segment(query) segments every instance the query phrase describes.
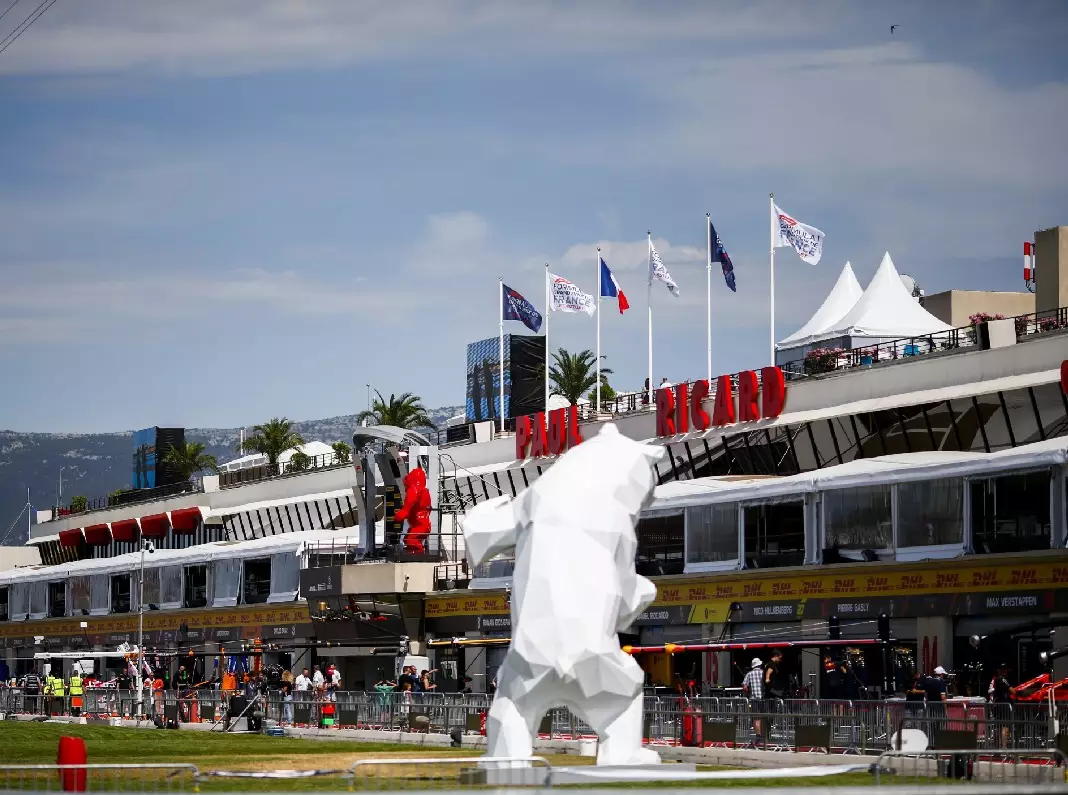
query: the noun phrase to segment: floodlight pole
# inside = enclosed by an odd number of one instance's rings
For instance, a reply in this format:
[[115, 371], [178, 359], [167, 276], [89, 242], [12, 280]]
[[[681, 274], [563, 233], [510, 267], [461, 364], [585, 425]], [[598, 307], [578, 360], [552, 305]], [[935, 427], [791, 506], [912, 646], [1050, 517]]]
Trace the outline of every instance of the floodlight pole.
[[146, 542], [141, 538], [140, 566], [139, 577], [138, 622], [138, 656], [135, 680], [137, 689], [138, 720], [142, 719], [144, 714], [142, 669], [144, 661], [143, 640], [143, 619], [144, 609], [143, 592], [145, 552]]

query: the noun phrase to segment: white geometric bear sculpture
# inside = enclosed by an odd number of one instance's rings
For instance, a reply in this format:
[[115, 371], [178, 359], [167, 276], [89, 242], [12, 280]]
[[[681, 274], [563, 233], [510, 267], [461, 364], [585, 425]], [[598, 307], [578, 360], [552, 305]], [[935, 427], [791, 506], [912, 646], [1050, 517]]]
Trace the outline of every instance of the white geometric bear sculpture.
[[476, 566], [514, 547], [515, 565], [511, 595], [512, 643], [497, 675], [498, 686], [487, 721], [489, 757], [530, 757], [534, 734], [547, 709], [565, 705], [594, 729], [600, 739], [598, 765], [656, 764], [661, 760], [656, 752], [642, 748], [642, 671], [632, 657], [621, 650], [617, 633], [628, 627], [655, 598], [655, 586], [635, 571], [636, 525], [641, 510], [650, 502], [654, 486], [653, 463], [665, 453], [663, 448], [640, 444], [621, 435], [611, 423], [596, 436], [569, 450], [543, 475], [513, 501], [503, 496], [478, 505], [466, 515], [463, 527], [469, 561]]

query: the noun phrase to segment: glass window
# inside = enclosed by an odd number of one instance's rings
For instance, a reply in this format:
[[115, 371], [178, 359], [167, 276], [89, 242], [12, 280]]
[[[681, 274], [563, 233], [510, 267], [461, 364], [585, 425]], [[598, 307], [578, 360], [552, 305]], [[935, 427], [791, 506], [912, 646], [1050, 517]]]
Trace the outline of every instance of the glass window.
[[283, 602], [295, 600], [299, 589], [299, 561], [296, 554], [292, 552], [272, 554], [270, 575], [271, 579], [269, 602]]
[[515, 564], [515, 559], [513, 554], [509, 552], [495, 557], [484, 563], [475, 567], [474, 577], [478, 578], [497, 578], [510, 577], [513, 575]]
[[29, 611], [29, 583], [12, 584], [9, 589], [9, 612], [12, 620], [21, 621], [26, 619]]
[[737, 503], [697, 506], [686, 509], [687, 563], [719, 562], [737, 560], [739, 556], [738, 543], [738, 532]]
[[82, 615], [88, 615], [91, 607], [90, 594], [90, 578], [87, 576], [70, 577], [70, 590], [71, 612], [71, 616]]
[[805, 545], [805, 530], [804, 503], [775, 503], [747, 506], [743, 508], [745, 551], [747, 566], [755, 568], [802, 565], [804, 561]]
[[9, 612], [8, 608], [9, 604], [8, 589], [6, 588], [0, 588], [0, 621], [9, 621]]
[[131, 575], [128, 574], [112, 575], [110, 579], [111, 609], [111, 613], [126, 613], [130, 612], [131, 604], [130, 595], [131, 579]]
[[66, 584], [64, 580], [59, 582], [50, 582], [48, 585], [49, 594], [48, 598], [49, 602], [49, 617], [64, 617], [66, 614]]
[[879, 550], [893, 547], [890, 485], [880, 486], [830, 490], [822, 493], [825, 536], [824, 549], [829, 551], [840, 550]]
[[979, 554], [1027, 551], [1049, 548], [1051, 542], [1050, 497], [1050, 474], [1044, 471], [975, 481], [971, 482], [971, 519], [974, 551]]
[[963, 544], [963, 481], [957, 477], [898, 484], [897, 507], [898, 547]]
[[243, 602], [247, 604], [265, 603], [270, 595], [271, 585], [271, 558], [266, 558], [258, 559], [244, 560], [244, 577]]
[[28, 583], [29, 591], [29, 617], [32, 619], [38, 619], [47, 617], [48, 611], [48, 583], [44, 581]]
[[682, 573], [684, 569], [685, 517], [682, 512], [646, 514], [640, 517], [636, 527], [637, 546], [636, 553], [636, 568], [638, 573], [644, 576]]
[[182, 569], [178, 567], [167, 567], [160, 570], [159, 602], [161, 609], [180, 607], [182, 600]]
[[106, 574], [90, 575], [90, 611], [92, 615], [105, 615], [109, 612], [110, 604], [110, 577]]
[[208, 576], [207, 565], [184, 566], [184, 578], [185, 582], [183, 602], [184, 607], [188, 608], [205, 607], [208, 602]]
[[[162, 569], [158, 568], [144, 569], [144, 583], [143, 590], [145, 606], [154, 605], [159, 606], [160, 602], [160, 582]], [[131, 603], [133, 607], [137, 607], [137, 594], [134, 594]], [[134, 575], [134, 582], [137, 583], [137, 575]]]

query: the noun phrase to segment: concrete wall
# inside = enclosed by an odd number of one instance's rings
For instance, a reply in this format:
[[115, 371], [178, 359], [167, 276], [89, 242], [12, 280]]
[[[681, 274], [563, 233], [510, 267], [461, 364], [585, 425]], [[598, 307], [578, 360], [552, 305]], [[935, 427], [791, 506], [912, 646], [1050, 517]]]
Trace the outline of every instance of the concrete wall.
[[1033, 313], [1035, 309], [1035, 295], [1028, 292], [1004, 292], [951, 290], [926, 297], [923, 305], [926, 310], [954, 328], [958, 328], [969, 324], [969, 316], [982, 312], [993, 315], [1000, 314], [1009, 317]]
[[1068, 226], [1060, 226], [1035, 233], [1036, 301], [1036, 309], [1040, 312], [1068, 306]]
[[30, 547], [20, 546], [18, 547], [0, 547], [0, 571], [6, 571], [21, 566], [33, 566], [40, 565], [41, 560], [39, 552], [36, 547]]

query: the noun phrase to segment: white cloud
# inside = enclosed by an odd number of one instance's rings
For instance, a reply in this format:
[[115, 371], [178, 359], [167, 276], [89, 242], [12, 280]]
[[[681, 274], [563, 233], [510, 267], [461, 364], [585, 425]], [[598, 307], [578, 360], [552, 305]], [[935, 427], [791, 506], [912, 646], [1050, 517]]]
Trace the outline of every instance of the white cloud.
[[410, 0], [401, 4], [390, 0], [318, 0], [313, 3], [296, 3], [289, 0], [187, 0], [179, 4], [139, 2], [135, 0], [97, 0], [90, 4], [59, 4], [34, 25], [32, 33], [10, 49], [0, 64], [0, 72], [68, 74], [143, 70], [167, 73], [212, 74], [331, 67], [380, 58], [450, 54], [480, 57], [489, 54], [526, 55], [632, 53], [639, 50], [655, 51], [677, 41], [706, 42], [787, 37], [819, 29], [821, 13], [767, 2], [720, 3], [713, 9], [704, 3], [677, 3], [669, 7], [633, 2], [534, 3], [463, 0]]

